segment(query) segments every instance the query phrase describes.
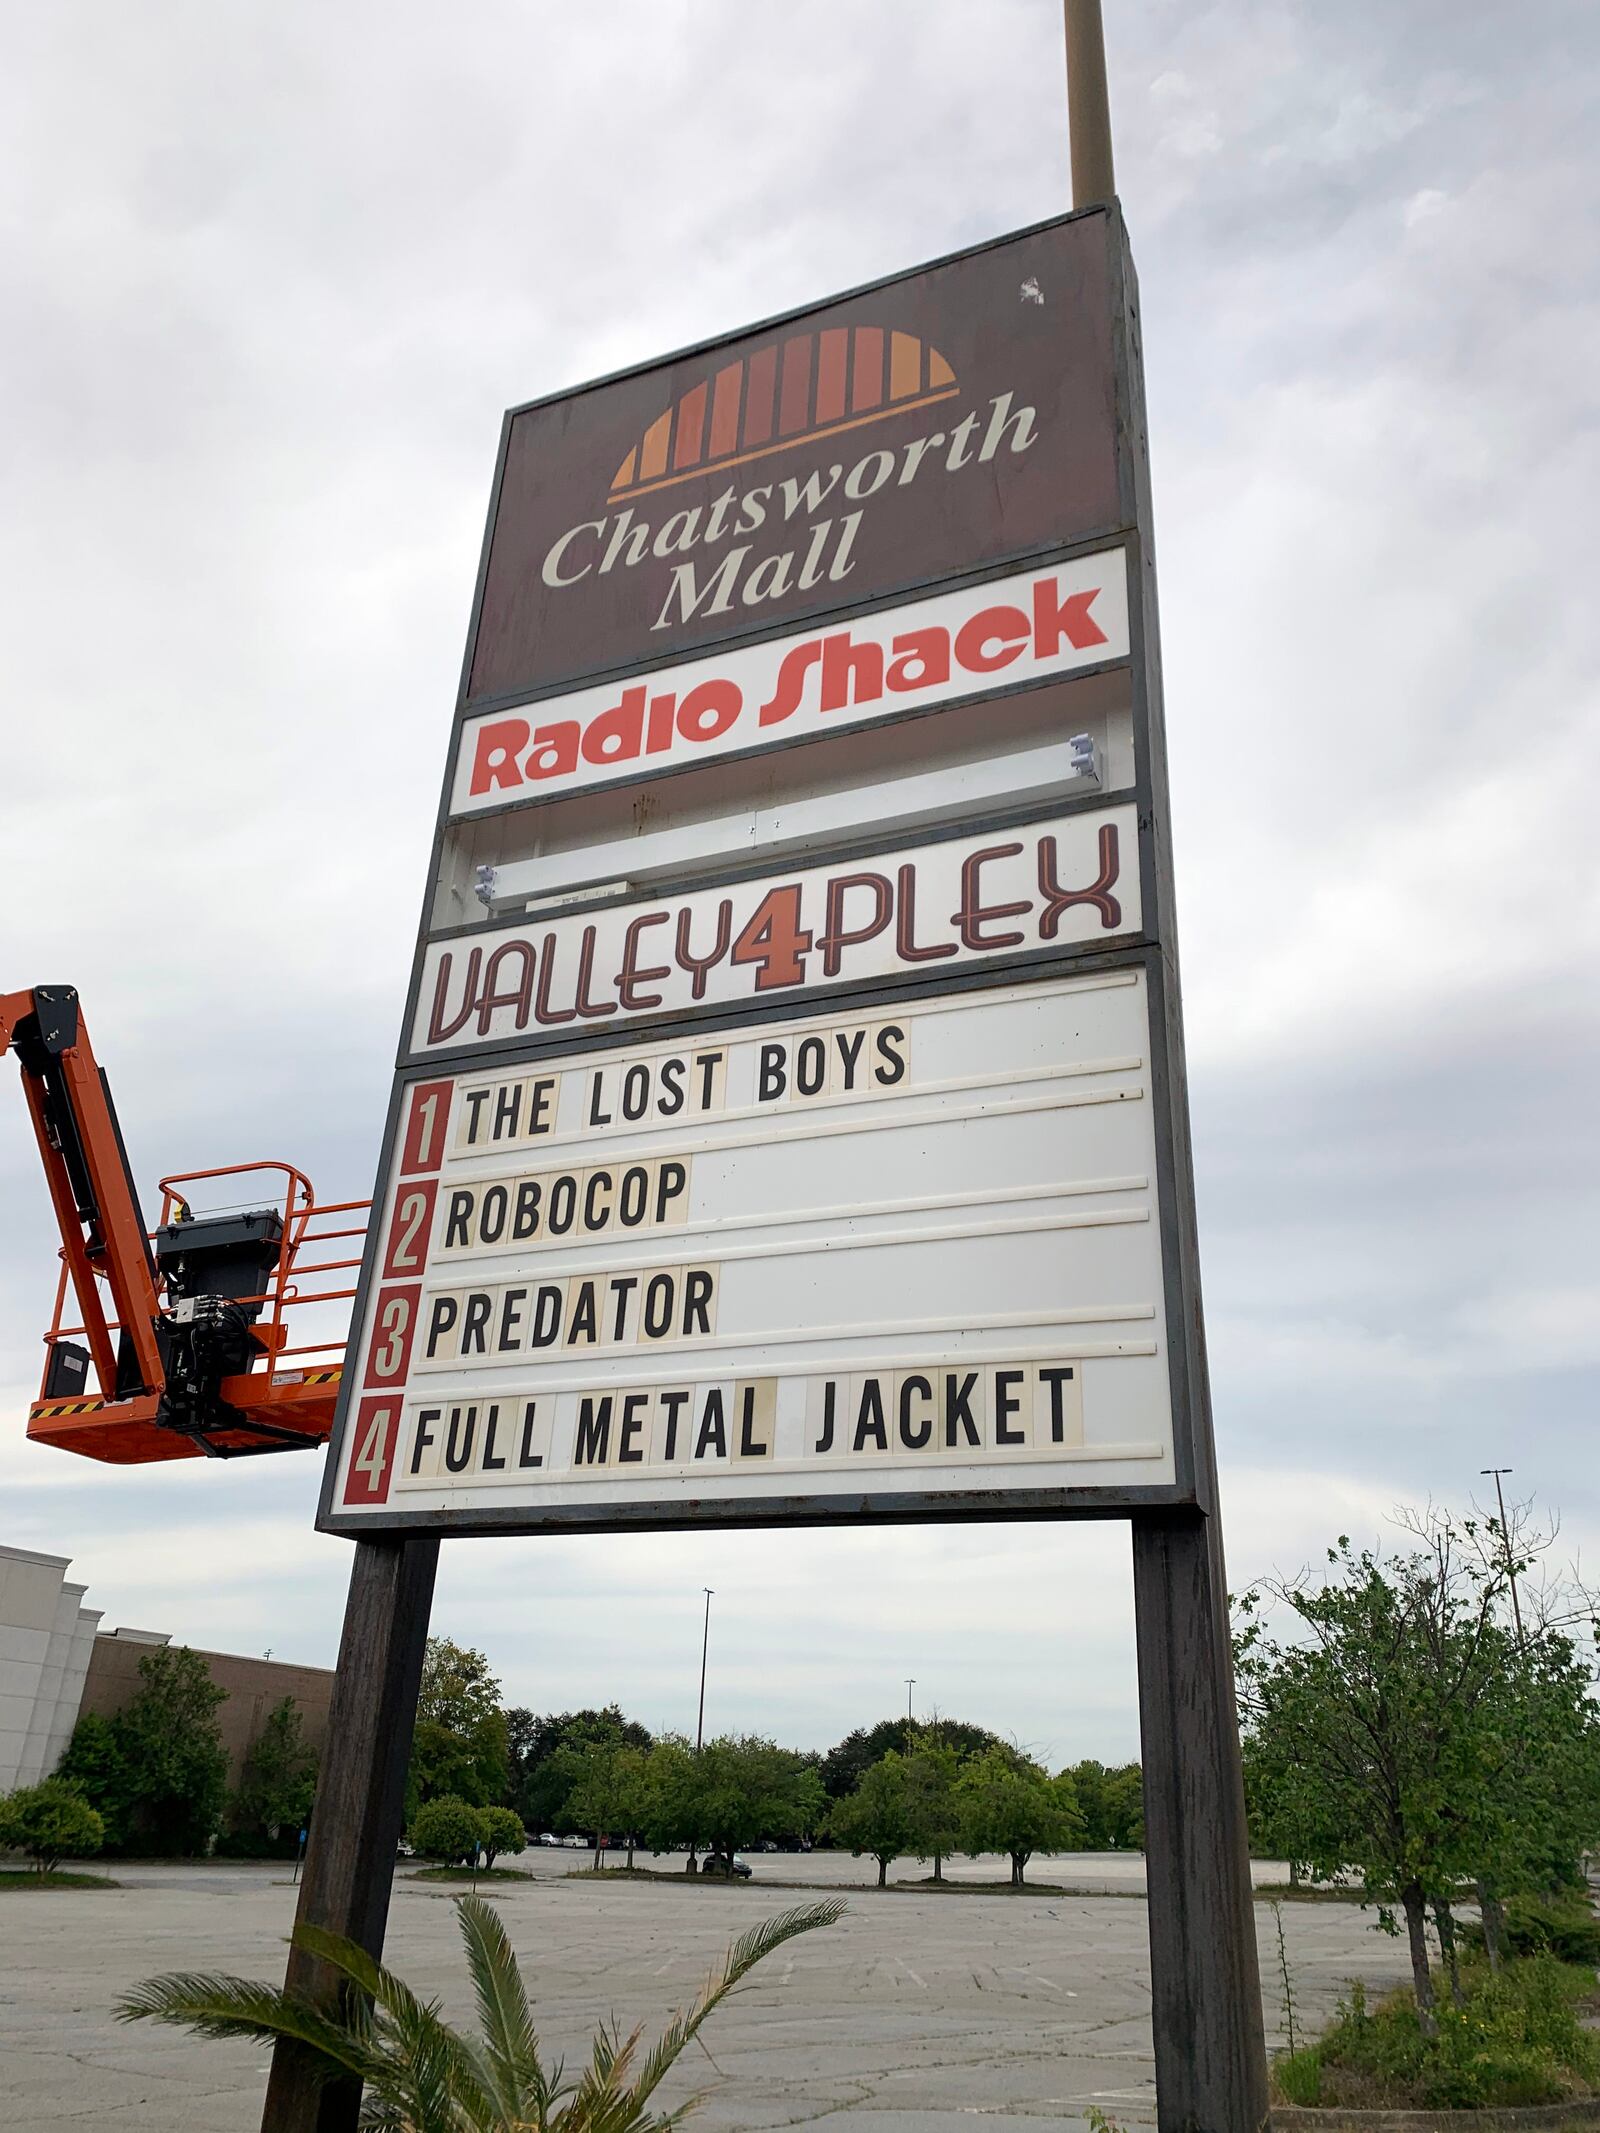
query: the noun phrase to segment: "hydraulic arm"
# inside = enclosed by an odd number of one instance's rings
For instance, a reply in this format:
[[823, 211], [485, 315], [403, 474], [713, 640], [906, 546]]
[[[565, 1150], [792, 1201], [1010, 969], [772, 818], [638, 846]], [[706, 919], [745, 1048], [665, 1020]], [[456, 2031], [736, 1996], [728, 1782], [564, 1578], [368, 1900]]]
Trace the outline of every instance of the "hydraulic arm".
[[[330, 1327], [328, 1307], [348, 1303], [359, 1251], [320, 1261], [306, 1251], [364, 1235], [367, 1202], [317, 1208], [309, 1181], [290, 1164], [256, 1163], [163, 1179], [161, 1221], [153, 1232], [146, 1228], [105, 1074], [95, 1060], [75, 988], [42, 986], [0, 996], [0, 1056], [12, 1051], [18, 1062], [61, 1238], [62, 1272], [40, 1399], [30, 1409], [29, 1436], [120, 1464], [203, 1454], [222, 1457], [315, 1445], [328, 1436], [342, 1367], [345, 1310]], [[249, 1177], [256, 1192], [263, 1171], [280, 1178], [281, 1205], [193, 1214], [187, 1194], [200, 1182]], [[301, 1305], [323, 1306], [318, 1338], [292, 1341], [286, 1314]], [[344, 1286], [306, 1289], [305, 1277], [341, 1274]], [[63, 1322], [68, 1294], [78, 1309], [77, 1323]], [[337, 1215], [354, 1218], [344, 1227], [326, 1227]]]

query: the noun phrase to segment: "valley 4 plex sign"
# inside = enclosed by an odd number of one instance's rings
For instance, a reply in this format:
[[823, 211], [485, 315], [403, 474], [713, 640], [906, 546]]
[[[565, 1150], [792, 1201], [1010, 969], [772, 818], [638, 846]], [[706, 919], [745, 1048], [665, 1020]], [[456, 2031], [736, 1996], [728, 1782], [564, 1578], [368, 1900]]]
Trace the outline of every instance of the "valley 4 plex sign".
[[1152, 627], [1132, 287], [1116, 211], [1093, 210], [508, 417], [322, 1514], [325, 1528], [499, 1531], [1116, 1512], [1202, 1502], [1209, 1486]]

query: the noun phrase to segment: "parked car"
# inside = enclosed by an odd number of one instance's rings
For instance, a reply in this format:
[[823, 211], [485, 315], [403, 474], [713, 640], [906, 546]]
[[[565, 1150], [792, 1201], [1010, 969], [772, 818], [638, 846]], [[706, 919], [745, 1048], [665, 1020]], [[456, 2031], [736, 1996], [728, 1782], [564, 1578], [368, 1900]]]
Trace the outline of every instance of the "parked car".
[[539, 1846], [560, 1848], [563, 1840], [553, 1832], [546, 1831], [539, 1834], [536, 1840]]
[[700, 1870], [703, 1875], [707, 1874], [746, 1879], [752, 1878], [753, 1870], [747, 1860], [741, 1855], [735, 1854], [731, 1861], [714, 1854], [708, 1854], [702, 1862]]

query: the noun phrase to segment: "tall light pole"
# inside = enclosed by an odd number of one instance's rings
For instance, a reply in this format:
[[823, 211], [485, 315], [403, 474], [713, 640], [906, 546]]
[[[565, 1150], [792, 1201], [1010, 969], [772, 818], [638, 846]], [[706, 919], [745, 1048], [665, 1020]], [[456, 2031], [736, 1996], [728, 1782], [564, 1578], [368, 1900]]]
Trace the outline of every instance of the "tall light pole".
[[1524, 1636], [1516, 1578], [1504, 1502], [1501, 1476], [1513, 1473], [1514, 1469], [1497, 1467], [1481, 1470], [1481, 1474], [1495, 1478], [1501, 1530], [1517, 1637], [1519, 1645], [1524, 1641]]
[[1076, 210], [1109, 203], [1115, 197], [1115, 186], [1101, 0], [1064, 0], [1068, 86], [1069, 135], [1073, 206]]
[[709, 1604], [714, 1590], [710, 1588], [705, 1588], [705, 1610], [699, 1704], [699, 1710], [697, 1722], [696, 1752], [699, 1753], [703, 1743], [703, 1729], [709, 1630]]
[[915, 1677], [907, 1677], [906, 1684], [908, 1691], [907, 1712], [908, 1728], [913, 1722], [912, 1690], [915, 1684]]

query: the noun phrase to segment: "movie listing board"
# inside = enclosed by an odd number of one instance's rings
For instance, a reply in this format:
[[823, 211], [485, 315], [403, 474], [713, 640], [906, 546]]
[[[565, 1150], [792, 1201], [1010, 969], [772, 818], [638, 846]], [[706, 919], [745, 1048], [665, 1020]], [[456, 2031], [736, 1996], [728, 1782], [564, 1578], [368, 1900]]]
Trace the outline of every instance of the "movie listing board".
[[928, 993], [871, 1011], [816, 1014], [415, 1078], [407, 1084], [354, 1364], [357, 1374], [333, 1497], [340, 1525], [422, 1514], [524, 1530], [626, 1517], [630, 1506], [708, 1516], [814, 1495], [835, 1509], [908, 1492], [949, 1500], [1020, 1489], [1142, 1488], [1172, 1483], [1173, 1461], [1145, 975], [1136, 967], [987, 989]]

